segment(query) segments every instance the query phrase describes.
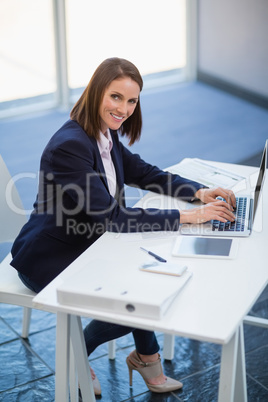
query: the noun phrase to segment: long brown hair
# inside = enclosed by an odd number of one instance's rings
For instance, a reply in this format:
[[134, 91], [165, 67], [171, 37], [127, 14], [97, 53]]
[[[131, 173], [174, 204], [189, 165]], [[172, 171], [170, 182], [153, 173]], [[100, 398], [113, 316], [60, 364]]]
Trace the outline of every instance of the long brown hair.
[[[71, 111], [70, 116], [71, 119], [77, 121], [81, 127], [85, 130], [88, 135], [98, 139], [101, 128], [101, 122], [99, 114], [99, 109], [106, 89], [110, 84], [114, 80], [126, 77], [129, 77], [139, 85], [141, 92], [143, 85], [143, 80], [136, 66], [127, 60], [120, 58], [109, 58], [102, 62], [95, 71], [89, 83]], [[129, 145], [131, 145], [140, 138], [142, 125], [142, 117], [140, 105], [140, 100], [139, 100], [132, 115], [126, 120], [123, 123], [119, 130], [120, 134], [128, 137], [129, 141]]]

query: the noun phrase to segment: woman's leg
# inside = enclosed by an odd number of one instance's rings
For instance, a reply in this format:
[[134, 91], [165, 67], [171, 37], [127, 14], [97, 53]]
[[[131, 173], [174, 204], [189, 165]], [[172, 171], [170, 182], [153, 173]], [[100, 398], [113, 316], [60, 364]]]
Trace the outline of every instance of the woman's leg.
[[86, 327], [84, 330], [84, 334], [87, 352], [89, 356], [99, 345], [111, 340], [116, 339], [132, 332], [135, 341], [136, 347], [138, 352], [145, 355], [151, 355], [157, 353], [159, 349], [159, 346], [155, 336], [154, 332], [143, 330], [138, 329], [134, 329], [130, 327], [109, 323], [96, 320], [92, 320]]
[[152, 355], [157, 354], [160, 348], [158, 343], [154, 332], [138, 329], [137, 329], [132, 330], [132, 331], [134, 339], [137, 352], [141, 355]]

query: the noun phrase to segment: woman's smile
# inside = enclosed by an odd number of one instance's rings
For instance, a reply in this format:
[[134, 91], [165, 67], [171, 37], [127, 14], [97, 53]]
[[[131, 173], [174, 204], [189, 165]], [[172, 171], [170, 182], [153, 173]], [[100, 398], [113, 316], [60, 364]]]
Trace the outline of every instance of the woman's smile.
[[118, 116], [112, 113], [111, 112], [111, 116], [117, 121], [122, 121], [123, 120], [123, 116]]

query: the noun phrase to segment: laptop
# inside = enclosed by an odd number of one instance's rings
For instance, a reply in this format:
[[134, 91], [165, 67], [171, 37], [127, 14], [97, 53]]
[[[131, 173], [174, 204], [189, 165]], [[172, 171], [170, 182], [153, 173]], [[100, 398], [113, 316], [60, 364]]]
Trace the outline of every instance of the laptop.
[[239, 195], [236, 199], [236, 209], [234, 212], [236, 218], [234, 222], [229, 222], [224, 223], [216, 220], [212, 220], [201, 224], [183, 224], [181, 227], [181, 234], [185, 235], [204, 236], [238, 237], [245, 237], [251, 235], [252, 228], [264, 181], [267, 165], [267, 152], [268, 140], [266, 140], [261, 160], [257, 182], [255, 188], [253, 198], [248, 195]]

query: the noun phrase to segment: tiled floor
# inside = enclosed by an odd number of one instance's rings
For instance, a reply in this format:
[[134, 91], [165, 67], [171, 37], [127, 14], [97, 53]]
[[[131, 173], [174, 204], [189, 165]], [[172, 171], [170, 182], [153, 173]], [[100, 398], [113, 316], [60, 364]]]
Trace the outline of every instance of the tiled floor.
[[[259, 152], [262, 148], [267, 135], [268, 119], [268, 112], [202, 84], [196, 83], [163, 89], [145, 94], [143, 99], [145, 123], [144, 130], [147, 134], [135, 148], [145, 159], [162, 167], [170, 165], [187, 156], [219, 160], [229, 162], [245, 162], [256, 166], [259, 162]], [[134, 373], [133, 389], [128, 386], [128, 370], [124, 360], [133, 347], [132, 335], [118, 339], [116, 358], [113, 362], [108, 360], [107, 345], [100, 346], [91, 356], [90, 361], [99, 378], [102, 388], [102, 402], [131, 402], [168, 401], [212, 402], [217, 400], [221, 347], [217, 345], [176, 337], [174, 361], [164, 361], [165, 373], [182, 381], [184, 385], [182, 390], [168, 394], [157, 395], [149, 392], [138, 373]], [[54, 401], [55, 315], [33, 310], [29, 340], [24, 340], [20, 337], [22, 313], [21, 308], [0, 304], [0, 401], [11, 402]], [[36, 172], [41, 151], [48, 139], [59, 126], [69, 116], [65, 112], [50, 112], [38, 117], [8, 120], [0, 122], [0, 151], [13, 175], [19, 172]], [[268, 329], [244, 325], [245, 339], [248, 397], [249, 402], [266, 402], [268, 398]], [[27, 209], [32, 202], [36, 187], [33, 181], [20, 182], [19, 191]], [[268, 318], [268, 288], [266, 288], [252, 309], [251, 314]], [[161, 348], [163, 343], [163, 334], [157, 334]], [[242, 148], [238, 148], [239, 139], [243, 139]], [[0, 249], [2, 253], [7, 250], [7, 246]], [[153, 138], [155, 146], [151, 147]]]
[[[217, 396], [219, 377], [221, 347], [217, 345], [176, 337], [175, 346], [175, 360], [163, 362], [166, 374], [182, 381], [184, 385], [181, 391], [158, 395], [150, 393], [138, 373], [134, 373], [134, 380], [132, 389], [128, 384], [128, 371], [125, 362], [126, 357], [133, 348], [133, 337], [129, 335], [117, 340], [116, 360], [108, 360], [107, 345], [102, 345], [91, 355], [90, 362], [97, 374], [102, 386], [102, 400], [106, 402], [121, 402], [125, 401], [140, 402], [170, 402], [174, 401], [207, 402], [217, 401]], [[0, 357], [1, 361], [0, 376], [0, 401], [12, 402], [53, 401], [54, 397], [55, 315], [39, 311], [33, 311], [29, 340], [23, 340], [20, 336], [22, 311], [19, 307], [4, 305], [0, 305]], [[268, 398], [268, 329], [244, 325], [246, 356], [248, 402], [266, 402]], [[252, 309], [251, 314], [268, 318], [268, 287]], [[157, 334], [162, 349], [163, 334]]]

